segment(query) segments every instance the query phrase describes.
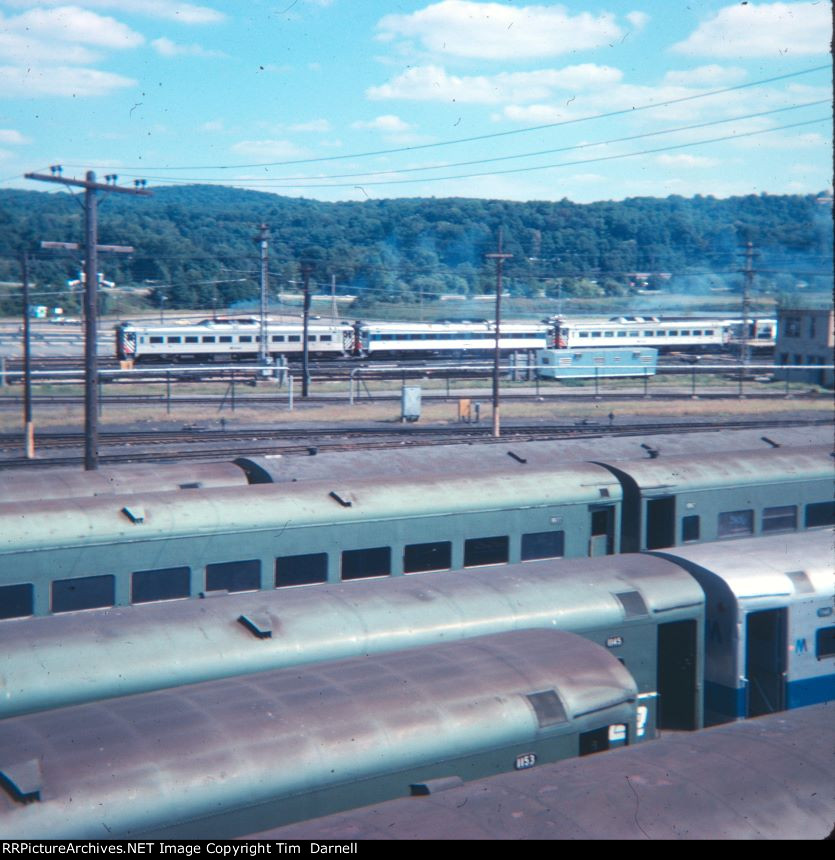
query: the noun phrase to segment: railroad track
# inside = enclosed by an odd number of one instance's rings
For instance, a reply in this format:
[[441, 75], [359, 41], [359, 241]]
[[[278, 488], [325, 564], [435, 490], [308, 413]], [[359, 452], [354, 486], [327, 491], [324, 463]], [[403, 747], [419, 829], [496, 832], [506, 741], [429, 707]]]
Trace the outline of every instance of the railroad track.
[[[104, 465], [131, 462], [228, 459], [231, 453], [253, 456], [268, 454], [309, 454], [314, 447], [317, 451], [339, 451], [405, 446], [483, 442], [527, 441], [590, 438], [745, 429], [774, 429], [799, 426], [820, 426], [833, 423], [828, 419], [759, 420], [710, 422], [677, 422], [609, 425], [590, 422], [579, 422], [568, 425], [505, 425], [502, 440], [494, 440], [489, 425], [466, 425], [460, 428], [432, 427], [353, 428], [341, 430], [313, 428], [235, 430], [187, 428], [177, 431], [135, 431], [128, 433], [100, 433], [99, 462]], [[80, 455], [39, 456], [35, 461], [13, 456], [0, 461], [0, 468], [72, 466], [83, 464], [84, 458]], [[83, 434], [44, 433], [36, 435], [36, 450], [83, 448]], [[20, 434], [0, 434], [0, 450], [8, 451], [21, 448]], [[128, 448], [140, 446], [154, 450], [107, 451], [107, 448]]]

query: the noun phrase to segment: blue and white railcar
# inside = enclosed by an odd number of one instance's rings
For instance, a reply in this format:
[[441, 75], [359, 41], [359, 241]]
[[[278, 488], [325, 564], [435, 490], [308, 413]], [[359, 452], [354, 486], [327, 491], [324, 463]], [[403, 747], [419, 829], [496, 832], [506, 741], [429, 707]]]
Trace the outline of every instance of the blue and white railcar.
[[835, 623], [833, 585], [835, 579], [832, 530], [805, 533], [803, 541], [794, 541], [783, 535], [716, 544], [683, 547], [653, 553], [681, 564], [699, 582], [706, 594], [705, 722], [709, 724], [750, 717], [835, 700]]
[[556, 379], [602, 377], [650, 376], [656, 373], [658, 350], [654, 348], [642, 347], [566, 349], [554, 349], [538, 350], [536, 355], [537, 373], [542, 378]]
[[[490, 322], [475, 323], [358, 323], [356, 351], [363, 356], [386, 355], [401, 355], [414, 356], [443, 354], [486, 353], [494, 349], [496, 336], [495, 324]], [[541, 349], [550, 345], [550, 326], [538, 323], [502, 323], [500, 327], [500, 350], [505, 351], [521, 351]]]

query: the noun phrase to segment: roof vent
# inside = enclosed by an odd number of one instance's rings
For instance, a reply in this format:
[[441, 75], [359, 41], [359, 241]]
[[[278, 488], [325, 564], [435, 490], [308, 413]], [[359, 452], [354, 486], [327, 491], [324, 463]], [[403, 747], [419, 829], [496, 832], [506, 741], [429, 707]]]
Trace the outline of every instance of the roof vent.
[[145, 522], [145, 513], [143, 507], [135, 505], [122, 507], [121, 511], [133, 524], [141, 524]]
[[620, 593], [614, 593], [614, 597], [621, 603], [625, 613], [625, 619], [648, 615], [648, 611], [645, 603], [641, 595], [638, 591], [634, 590]]
[[410, 796], [427, 796], [433, 794], [463, 785], [463, 780], [457, 776], [450, 776], [427, 781], [410, 785]]
[[533, 708], [538, 720], [540, 728], [567, 722], [567, 718], [564, 706], [555, 690], [546, 691], [528, 694], [526, 697]]
[[346, 507], [352, 507], [352, 502], [347, 496], [347, 492], [345, 495], [341, 495], [335, 491], [330, 491], [329, 496], [336, 500], [341, 506]]
[[42, 786], [42, 772], [40, 759], [31, 759], [26, 761], [3, 767], [0, 771], [0, 783], [16, 801], [24, 803], [40, 800], [40, 793]]
[[249, 615], [243, 615], [239, 616], [238, 621], [256, 637], [262, 639], [272, 638], [272, 622], [268, 614], [264, 613], [254, 613]]

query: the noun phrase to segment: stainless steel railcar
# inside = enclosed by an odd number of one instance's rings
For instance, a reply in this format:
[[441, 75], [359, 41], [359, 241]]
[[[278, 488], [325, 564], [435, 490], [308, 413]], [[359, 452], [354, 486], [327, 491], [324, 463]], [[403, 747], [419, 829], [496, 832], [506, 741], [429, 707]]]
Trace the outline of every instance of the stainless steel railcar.
[[727, 348], [730, 336], [728, 327], [724, 321], [717, 319], [680, 318], [670, 319], [637, 316], [595, 320], [575, 319], [556, 317], [550, 321], [554, 328], [555, 346], [559, 348], [634, 347], [656, 347], [661, 353], [677, 350], [694, 350], [702, 352], [718, 352]]
[[8, 719], [0, 736], [0, 838], [29, 839], [62, 838], [223, 838], [408, 794], [410, 785], [437, 785], [439, 780], [469, 780], [626, 744], [635, 738], [636, 687], [628, 671], [606, 649], [570, 633], [550, 630], [527, 630], [387, 654], [211, 682]]
[[[158, 361], [190, 361], [219, 362], [238, 359], [253, 359], [259, 357], [261, 336], [259, 320], [252, 318], [208, 320], [193, 324], [143, 325], [124, 323], [116, 327], [116, 354], [119, 359], [137, 362]], [[350, 353], [353, 343], [353, 331], [348, 323], [340, 325], [310, 324], [308, 330], [308, 353], [317, 356], [341, 356]], [[302, 324], [269, 321], [267, 354], [291, 356], [300, 355], [304, 350]]]
[[559, 763], [524, 773], [499, 776], [423, 796], [396, 800], [364, 809], [259, 833], [251, 838], [283, 842], [305, 839], [342, 841], [418, 839], [549, 840], [557, 839], [666, 840], [822, 840], [831, 835], [835, 813], [832, 727], [835, 722], [835, 704], [810, 707], [688, 734], [670, 734], [651, 744], [580, 761]]
[[727, 543], [682, 547], [657, 553], [685, 568], [702, 587], [707, 597], [706, 620], [705, 715], [709, 723], [745, 718], [835, 700], [835, 554], [831, 529], [803, 535], [781, 535]]

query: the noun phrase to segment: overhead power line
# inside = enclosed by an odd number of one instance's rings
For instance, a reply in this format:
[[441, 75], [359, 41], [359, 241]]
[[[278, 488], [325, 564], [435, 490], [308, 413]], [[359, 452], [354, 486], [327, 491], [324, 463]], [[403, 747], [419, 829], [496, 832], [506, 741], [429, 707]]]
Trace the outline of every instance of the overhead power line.
[[[310, 177], [304, 176], [269, 177], [255, 179], [248, 177], [235, 177], [232, 181], [239, 183], [253, 183], [259, 185], [293, 181], [308, 182], [312, 180], [321, 181], [336, 179], [394, 175], [494, 163], [579, 150], [672, 134], [771, 115], [830, 103], [829, 98], [815, 101], [683, 126], [679, 126], [640, 134], [531, 152], [459, 162], [434, 164], [424, 166], [398, 169], [369, 171]], [[156, 177], [145, 174], [148, 179], [166, 182], [188, 183], [201, 182], [213, 182], [213, 178], [201, 177]]]
[[[657, 102], [582, 117], [578, 117], [539, 125], [444, 141], [356, 153], [267, 162], [239, 164], [164, 166], [123, 166], [121, 171], [140, 170], [145, 177], [149, 171], [203, 170], [207, 169], [220, 170], [281, 166], [352, 159], [417, 151], [518, 135], [559, 127], [665, 107], [745, 89], [830, 69], [830, 64], [815, 67], [710, 91]], [[64, 165], [72, 168], [79, 165]]]

